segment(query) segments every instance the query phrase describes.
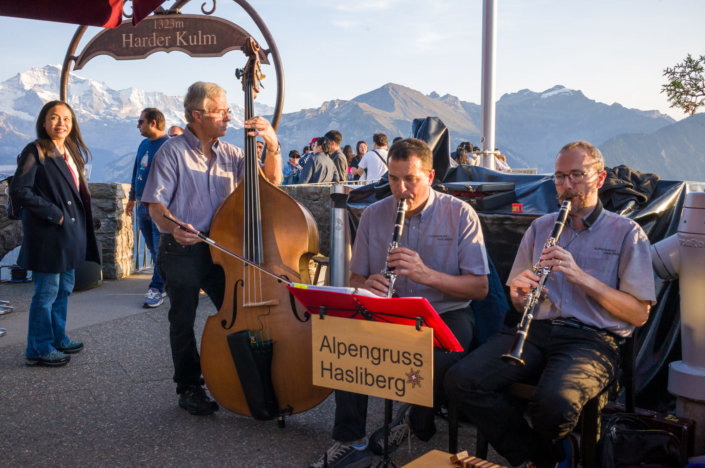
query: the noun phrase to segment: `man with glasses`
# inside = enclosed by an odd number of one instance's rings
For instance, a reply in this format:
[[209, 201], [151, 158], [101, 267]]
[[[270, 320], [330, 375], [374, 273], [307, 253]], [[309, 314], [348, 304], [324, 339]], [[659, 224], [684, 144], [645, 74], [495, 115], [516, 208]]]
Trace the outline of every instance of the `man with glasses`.
[[[195, 415], [207, 415], [219, 410], [218, 405], [207, 396], [202, 386], [200, 361], [194, 329], [200, 289], [207, 293], [218, 310], [222, 305], [225, 289], [225, 274], [221, 267], [213, 263], [208, 244], [164, 218], [165, 213], [199, 231], [208, 233], [215, 212], [241, 181], [245, 171], [245, 156], [240, 148], [220, 140], [225, 134], [232, 115], [223, 88], [213, 83], [197, 82], [190, 86], [184, 100], [185, 116], [188, 123], [182, 136], [168, 140], [156, 155], [142, 198], [162, 234], [157, 261], [157, 268], [165, 284], [170, 300], [169, 320], [170, 324], [170, 341], [180, 407]], [[281, 182], [282, 170], [278, 139], [269, 122], [262, 117], [253, 117], [244, 123], [247, 135], [262, 138], [266, 146], [266, 161], [263, 167], [264, 176], [276, 186]]]
[[144, 308], [156, 308], [163, 304], [164, 284], [157, 271], [156, 262], [160, 239], [160, 232], [152, 219], [146, 206], [140, 202], [144, 190], [154, 156], [168, 139], [164, 131], [165, 127], [165, 119], [163, 113], [154, 108], [146, 108], [141, 113], [137, 126], [141, 134], [145, 138], [139, 146], [132, 174], [131, 187], [126, 208], [126, 214], [131, 217], [137, 203], [136, 219], [141, 233], [155, 265], [153, 275], [143, 304]]
[[[543, 249], [557, 218], [556, 212], [543, 216], [532, 223], [523, 238], [507, 283], [514, 308], [523, 313], [526, 293], [538, 286], [539, 277], [532, 271], [535, 264], [553, 267], [538, 305], [523, 350], [524, 367], [515, 367], [501, 361], [501, 355], [509, 351], [517, 328], [504, 330], [456, 364], [446, 375], [444, 382], [446, 394], [457, 402], [457, 406], [486, 436], [491, 445], [514, 466], [561, 467], [576, 466], [575, 440], [571, 433], [585, 404], [600, 393], [615, 378], [619, 360], [618, 343], [647, 321], [650, 308], [656, 301], [648, 238], [638, 224], [632, 220], [604, 210], [598, 196], [598, 190], [605, 182], [604, 160], [599, 150], [588, 142], [578, 141], [564, 146], [556, 157], [554, 179], [559, 201], [572, 200], [571, 212], [557, 246]], [[515, 382], [537, 385], [528, 408], [531, 426], [501, 389]]]

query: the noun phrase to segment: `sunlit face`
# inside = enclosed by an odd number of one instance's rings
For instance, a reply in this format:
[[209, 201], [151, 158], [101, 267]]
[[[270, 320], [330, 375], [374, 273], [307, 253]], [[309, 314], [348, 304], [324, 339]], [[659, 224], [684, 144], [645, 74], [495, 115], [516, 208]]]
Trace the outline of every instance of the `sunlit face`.
[[257, 152], [258, 156], [260, 156], [262, 152], [264, 147], [264, 143], [259, 141], [256, 144]]
[[388, 165], [390, 186], [392, 193], [396, 200], [407, 199], [407, 211], [411, 212], [423, 206], [426, 202], [429, 196], [431, 184], [435, 174], [432, 169], [429, 174], [423, 170], [421, 164], [421, 160], [415, 156], [407, 160], [402, 160], [390, 159]]
[[[152, 136], [154, 132], [151, 126], [150, 127], [150, 122], [146, 120], [145, 114], [146, 113], [142, 112], [138, 120], [137, 128], [139, 129], [140, 133], [144, 137], [148, 137]], [[152, 122], [156, 128], [156, 122], [152, 121]]]
[[322, 152], [322, 148], [315, 142], [312, 145], [312, 150], [314, 154], [316, 154]]
[[[562, 202], [568, 198], [572, 199], [571, 213], [576, 213], [597, 203], [598, 190], [604, 183], [606, 176], [604, 171], [598, 173], [595, 169], [594, 161], [586, 149], [580, 148], [573, 148], [560, 153], [555, 162], [555, 176], [563, 176], [563, 184], [555, 184], [559, 200]], [[571, 182], [571, 174], [578, 177], [582, 176], [582, 182]]]
[[229, 110], [226, 95], [222, 94], [211, 99], [204, 112], [200, 111], [194, 111], [194, 115], [203, 132], [204, 136], [211, 138], [219, 138], [225, 136], [228, 123], [232, 120], [227, 110]]
[[366, 143], [360, 143], [358, 146], [357, 150], [357, 154], [359, 155], [363, 155], [367, 153], [368, 151], [368, 147]]
[[70, 110], [65, 105], [56, 105], [47, 113], [44, 124], [44, 127], [51, 140], [63, 140], [68, 137], [72, 129], [73, 123]]

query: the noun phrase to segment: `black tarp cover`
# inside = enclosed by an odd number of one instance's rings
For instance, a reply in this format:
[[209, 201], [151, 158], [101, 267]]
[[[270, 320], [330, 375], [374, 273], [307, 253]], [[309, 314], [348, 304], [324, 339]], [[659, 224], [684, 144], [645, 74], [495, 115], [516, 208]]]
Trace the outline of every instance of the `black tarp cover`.
[[[558, 211], [557, 191], [549, 175], [530, 175], [500, 172], [474, 166], [458, 166], [449, 168], [441, 182], [475, 181], [480, 182], [514, 182], [517, 201], [522, 204], [523, 213], [511, 213], [511, 206], [479, 213], [488, 254], [494, 263], [502, 282], [506, 282], [522, 237], [533, 220], [547, 213]], [[681, 359], [680, 339], [679, 292], [678, 281], [665, 282], [655, 276], [658, 303], [652, 308], [648, 322], [637, 330], [636, 390], [638, 406], [658, 410], [665, 410], [672, 405], [672, 399], [666, 390], [667, 384], [668, 363]], [[686, 194], [695, 191], [705, 191], [705, 183], [660, 180], [649, 203], [637, 207], [626, 215], [641, 225], [652, 244], [676, 233]], [[348, 198], [348, 208], [353, 241], [361, 213], [367, 206], [391, 194], [387, 181], [385, 177], [376, 186], [372, 184], [353, 190]], [[519, 314], [513, 311], [507, 314], [506, 324], [514, 324], [519, 320]]]

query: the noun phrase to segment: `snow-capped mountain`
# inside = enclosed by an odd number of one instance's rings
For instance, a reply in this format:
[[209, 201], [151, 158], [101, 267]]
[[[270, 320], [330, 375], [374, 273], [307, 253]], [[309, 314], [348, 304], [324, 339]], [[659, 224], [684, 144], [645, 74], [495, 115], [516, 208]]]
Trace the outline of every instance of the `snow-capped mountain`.
[[[84, 139], [94, 155], [91, 180], [102, 181], [104, 165], [126, 153], [134, 152], [143, 138], [136, 129], [136, 121], [144, 108], [153, 107], [163, 111], [168, 127], [172, 125], [185, 126], [185, 121], [182, 96], [171, 96], [158, 92], [151, 92], [133, 88], [113, 90], [105, 84], [70, 73], [69, 78], [69, 103], [76, 113]], [[32, 140], [35, 134], [34, 127], [37, 114], [46, 102], [59, 99], [60, 66], [49, 65], [43, 68], [34, 68], [0, 83], [0, 156], [4, 156], [3, 161], [7, 162], [7, 156], [15, 156], [28, 141]], [[235, 116], [228, 126], [234, 129], [243, 128], [244, 109], [240, 105], [230, 104]], [[263, 116], [273, 113], [272, 107], [256, 103], [255, 110]]]
[[[580, 91], [558, 85], [539, 93], [526, 89], [503, 95], [497, 102], [496, 143], [512, 167], [534, 167], [543, 172], [552, 170], [555, 154], [567, 142], [586, 139], [599, 147], [612, 138], [618, 141], [646, 141], [643, 137], [617, 138], [621, 135], [673, 135], [659, 130], [673, 125], [675, 120], [659, 112], [629, 109], [617, 103], [609, 105], [590, 99]], [[453, 148], [461, 141], [470, 141], [480, 147], [481, 108], [478, 104], [462, 101], [454, 95], [433, 92], [428, 95], [398, 84], [390, 83], [349, 100], [333, 100], [321, 103], [320, 107], [284, 114], [277, 133], [285, 156], [292, 149], [300, 150], [314, 137], [336, 128], [343, 134], [343, 144], [355, 145], [359, 139], [371, 144], [373, 132], [385, 132], [390, 140], [397, 136], [408, 137], [413, 118], [437, 116], [449, 127]], [[146, 107], [156, 107], [164, 112], [168, 125], [184, 125], [182, 98], [130, 88], [116, 91], [101, 83], [70, 74], [69, 100], [77, 114], [84, 139], [93, 154], [91, 181], [129, 182], [136, 148], [142, 139], [135, 127], [140, 111]], [[14, 158], [34, 136], [34, 119], [44, 103], [58, 98], [60, 67], [48, 66], [21, 73], [0, 84], [0, 165], [14, 164]], [[697, 144], [696, 125], [681, 125], [675, 129], [686, 147], [692, 147], [693, 151], [681, 153], [680, 163], [673, 166], [682, 172], [659, 170], [657, 158], [642, 167], [638, 158], [618, 144], [606, 145], [604, 154], [607, 164], [613, 166], [628, 162], [635, 170], [660, 172], [684, 180], [705, 177], [687, 169], [701, 163], [701, 157], [696, 154], [702, 146]], [[243, 108], [237, 104], [230, 104], [235, 114], [224, 140], [241, 146], [243, 139]], [[259, 115], [271, 115], [274, 109], [255, 103]]]

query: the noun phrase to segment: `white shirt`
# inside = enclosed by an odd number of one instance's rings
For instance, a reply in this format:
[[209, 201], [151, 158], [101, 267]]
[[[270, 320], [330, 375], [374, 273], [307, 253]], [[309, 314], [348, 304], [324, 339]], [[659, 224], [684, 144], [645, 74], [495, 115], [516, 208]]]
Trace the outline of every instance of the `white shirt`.
[[[365, 154], [358, 165], [359, 168], [366, 169], [366, 175], [361, 176], [361, 179], [366, 180], [376, 180], [381, 178], [388, 170], [386, 163], [388, 151], [383, 149], [376, 149]], [[374, 152], [375, 150], [379, 155], [379, 156]]]

